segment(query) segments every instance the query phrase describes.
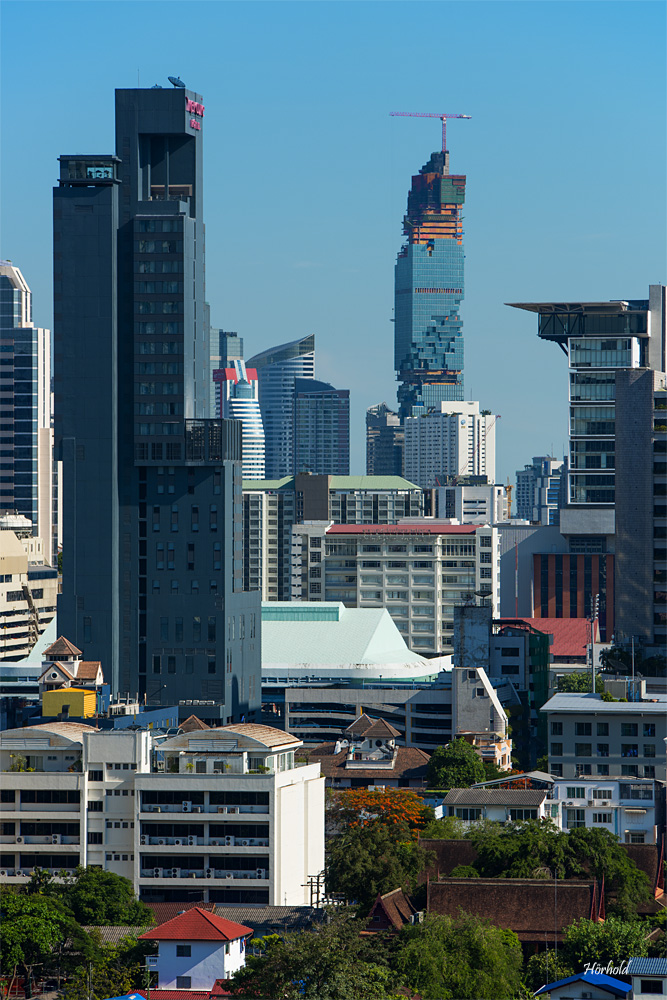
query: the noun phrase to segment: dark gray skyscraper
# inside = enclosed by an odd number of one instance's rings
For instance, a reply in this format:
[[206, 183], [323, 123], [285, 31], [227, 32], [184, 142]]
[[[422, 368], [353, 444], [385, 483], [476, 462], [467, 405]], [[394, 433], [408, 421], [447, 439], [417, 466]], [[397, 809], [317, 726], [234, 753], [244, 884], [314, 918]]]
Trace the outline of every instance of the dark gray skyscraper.
[[295, 380], [294, 399], [294, 473], [307, 473], [325, 475], [349, 475], [349, 390], [337, 389], [331, 384], [314, 379], [299, 378]]
[[167, 704], [179, 699], [210, 699], [221, 705], [220, 721], [246, 719], [260, 703], [260, 606], [256, 595], [242, 593], [241, 424], [209, 418], [210, 358], [204, 291], [204, 249], [202, 151], [204, 108], [201, 96], [186, 89], [116, 90], [116, 155], [61, 155], [60, 182], [54, 193], [54, 290], [56, 441], [63, 463], [63, 589], [58, 609], [60, 631], [103, 665], [115, 691], [139, 691], [148, 703]]
[[366, 469], [367, 475], [402, 475], [404, 434], [398, 414], [394, 412], [384, 402], [366, 409]]

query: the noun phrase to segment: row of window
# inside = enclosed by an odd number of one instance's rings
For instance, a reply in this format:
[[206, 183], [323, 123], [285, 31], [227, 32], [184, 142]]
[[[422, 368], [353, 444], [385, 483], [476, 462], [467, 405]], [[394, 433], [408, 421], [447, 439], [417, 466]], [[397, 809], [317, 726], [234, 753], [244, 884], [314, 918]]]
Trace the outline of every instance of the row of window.
[[[622, 743], [620, 750], [620, 757], [639, 757], [639, 745]], [[591, 743], [583, 743], [575, 742], [574, 746], [575, 748], [574, 752], [575, 756], [588, 757], [593, 755]], [[598, 743], [596, 746], [596, 756], [601, 757], [606, 757], [610, 756], [610, 745], [607, 743]], [[656, 757], [656, 749], [654, 744], [643, 744], [643, 756], [649, 758]], [[559, 757], [563, 756], [563, 744], [559, 742], [551, 743], [551, 755], [555, 757]]]
[[[621, 736], [638, 736], [638, 723], [626, 722], [621, 722]], [[575, 722], [575, 735], [580, 736], [588, 736], [592, 735], [592, 723], [588, 722]], [[646, 738], [655, 737], [656, 733], [656, 728], [655, 723], [643, 723], [642, 735]], [[597, 736], [609, 736], [609, 722], [596, 722], [596, 732]], [[563, 722], [552, 721], [551, 726], [551, 735], [563, 735]]]

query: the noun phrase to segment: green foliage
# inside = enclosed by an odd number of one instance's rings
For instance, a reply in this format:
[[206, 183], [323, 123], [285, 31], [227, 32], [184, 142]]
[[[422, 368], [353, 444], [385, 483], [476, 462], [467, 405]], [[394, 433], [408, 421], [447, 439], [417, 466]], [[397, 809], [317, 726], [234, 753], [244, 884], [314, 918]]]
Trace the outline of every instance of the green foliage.
[[515, 933], [494, 927], [485, 920], [466, 914], [455, 920], [450, 917], [428, 914], [423, 924], [403, 927], [396, 944], [397, 952], [392, 958], [392, 965], [406, 981], [411, 991], [417, 993], [424, 1000], [485, 1000], [509, 1000], [516, 996], [521, 987], [522, 951]]
[[[590, 668], [584, 672], [577, 672], [558, 676], [558, 693], [586, 693], [591, 691], [591, 685]], [[596, 674], [596, 683], [595, 687], [596, 693], [602, 694], [604, 690], [604, 686], [602, 678]]]
[[33, 970], [37, 967], [43, 975], [51, 966], [54, 956], [67, 938], [71, 938], [76, 948], [84, 954], [91, 955], [93, 950], [88, 937], [59, 902], [46, 896], [26, 894], [3, 889], [0, 895], [0, 917], [2, 925], [2, 945], [1, 964], [2, 974], [13, 979], [20, 969], [28, 980], [32, 980]]
[[95, 868], [77, 867], [74, 877], [69, 883], [55, 889], [61, 897], [63, 902], [80, 924], [87, 925], [117, 925], [146, 926], [152, 923], [152, 912], [145, 904], [135, 898], [131, 881], [114, 873]]
[[415, 835], [406, 824], [396, 824], [386, 825], [379, 819], [364, 826], [352, 827], [331, 839], [326, 867], [327, 892], [343, 896], [348, 902], [357, 904], [359, 915], [367, 915], [376, 899], [378, 893], [384, 893], [400, 887], [413, 891], [416, 886], [418, 876], [428, 866], [432, 855], [419, 845]]
[[486, 780], [484, 765], [481, 759], [473, 747], [463, 739], [455, 739], [446, 746], [437, 747], [431, 757], [428, 764], [427, 780], [430, 786], [444, 789], [459, 788], [466, 788], [478, 782], [482, 782]]
[[89, 1000], [91, 993], [99, 999], [108, 995], [122, 996], [144, 985], [144, 974], [140, 964], [148, 948], [131, 939], [126, 939], [118, 945], [100, 948], [95, 961], [78, 966], [64, 989], [64, 1000]]
[[405, 1000], [398, 992], [398, 978], [387, 966], [381, 941], [359, 937], [363, 924], [352, 919], [347, 910], [334, 915], [331, 921], [308, 933], [269, 936], [255, 943], [261, 947], [261, 955], [247, 954], [245, 968], [236, 973], [230, 984], [224, 984], [233, 996], [250, 998], [267, 997], [283, 1000], [397, 1000]]
[[450, 871], [449, 877], [462, 878], [480, 878], [479, 874], [473, 866], [469, 865], [458, 865]]
[[627, 914], [632, 913], [636, 905], [649, 897], [648, 880], [629, 857], [615, 836], [604, 829], [584, 828], [572, 830], [568, 833], [560, 832], [549, 821], [528, 821], [504, 826], [490, 823], [478, 824], [470, 830], [468, 835], [478, 854], [473, 866], [485, 877], [510, 877], [515, 878], [552, 877], [556, 871], [559, 878], [594, 877], [605, 882], [605, 893], [614, 897], [608, 908], [612, 912]]
[[550, 950], [531, 955], [526, 965], [524, 980], [533, 993], [543, 986], [568, 977], [574, 974], [574, 970], [559, 952], [557, 961], [554, 951]]
[[458, 817], [452, 816], [446, 816], [438, 820], [435, 819], [429, 822], [419, 834], [422, 839], [448, 839], [459, 840], [464, 839], [466, 835], [466, 828], [464, 824]]
[[632, 956], [643, 957], [648, 954], [648, 944], [645, 938], [646, 930], [645, 925], [639, 921], [625, 921], [613, 916], [608, 918], [601, 924], [583, 918], [570, 924], [566, 932], [563, 950], [567, 960], [574, 968], [583, 968], [586, 963], [593, 963], [618, 965]]

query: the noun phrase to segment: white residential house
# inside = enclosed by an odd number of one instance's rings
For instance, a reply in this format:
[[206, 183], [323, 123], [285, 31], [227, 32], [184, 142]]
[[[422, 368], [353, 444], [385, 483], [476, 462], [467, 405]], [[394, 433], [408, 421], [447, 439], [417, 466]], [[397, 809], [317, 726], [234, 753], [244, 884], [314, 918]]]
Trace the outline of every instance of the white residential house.
[[519, 822], [530, 819], [539, 820], [550, 818], [551, 813], [547, 790], [519, 789], [510, 789], [487, 787], [476, 787], [465, 789], [451, 789], [443, 800], [443, 815], [455, 817], [467, 824], [484, 820], [503, 823], [512, 822]]
[[630, 959], [628, 966], [628, 973], [632, 980], [632, 1000], [655, 1000], [656, 996], [667, 996], [667, 958], [662, 957], [646, 958], [635, 957]]
[[555, 781], [552, 793], [552, 805], [558, 807], [558, 818], [554, 817], [564, 831], [580, 828], [606, 829], [627, 844], [654, 844], [658, 842], [658, 833], [664, 823], [664, 790], [660, 783], [650, 779], [616, 777], [612, 778], [581, 778]]
[[251, 928], [218, 916], [201, 907], [194, 907], [139, 936], [139, 940], [158, 942], [158, 954], [146, 956], [147, 968], [158, 972], [158, 990], [174, 990], [211, 991], [218, 980], [228, 980], [245, 965], [246, 941], [253, 933]]

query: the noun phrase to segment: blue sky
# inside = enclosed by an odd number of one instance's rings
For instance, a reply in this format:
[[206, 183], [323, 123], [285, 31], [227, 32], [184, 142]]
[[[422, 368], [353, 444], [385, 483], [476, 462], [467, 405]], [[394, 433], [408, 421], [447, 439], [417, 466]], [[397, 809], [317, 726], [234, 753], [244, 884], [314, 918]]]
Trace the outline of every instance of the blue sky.
[[451, 172], [468, 174], [465, 216], [466, 292], [464, 307], [466, 397], [501, 415], [497, 436], [498, 479], [506, 480], [534, 454], [561, 453], [567, 437], [566, 360], [557, 347], [537, 341], [535, 317], [506, 308], [505, 301], [647, 298], [649, 283], [666, 282], [665, 195], [665, 5], [661, 2], [485, 2], [163, 2], [22, 2], [7, 0], [1, 6], [2, 195], [1, 253], [19, 265], [33, 290], [35, 322], [51, 325], [51, 194], [60, 153], [113, 151], [113, 88], [152, 85], [178, 74], [205, 102], [205, 214], [207, 225], [207, 290], [213, 325], [237, 331], [246, 339], [246, 355], [311, 332], [316, 335], [316, 375], [352, 392], [352, 473], [365, 471], [364, 408], [382, 400], [395, 406], [393, 362], [393, 269], [410, 178], [440, 145], [440, 122], [388, 117], [391, 110], [470, 113], [473, 120], [449, 123]]

